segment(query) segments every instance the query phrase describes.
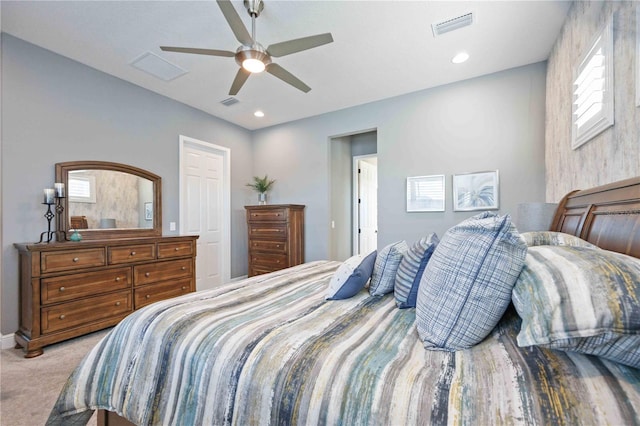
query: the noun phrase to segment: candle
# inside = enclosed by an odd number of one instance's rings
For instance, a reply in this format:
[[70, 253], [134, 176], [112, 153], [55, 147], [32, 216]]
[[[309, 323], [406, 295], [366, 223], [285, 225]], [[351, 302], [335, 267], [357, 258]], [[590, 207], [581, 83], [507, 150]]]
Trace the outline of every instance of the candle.
[[45, 188], [47, 189], [44, 189], [44, 203], [47, 204], [54, 204], [54, 193], [55, 195], [54, 189], [49, 188]]
[[65, 197], [65, 190], [64, 183], [54, 183], [55, 191], [55, 197], [61, 198]]

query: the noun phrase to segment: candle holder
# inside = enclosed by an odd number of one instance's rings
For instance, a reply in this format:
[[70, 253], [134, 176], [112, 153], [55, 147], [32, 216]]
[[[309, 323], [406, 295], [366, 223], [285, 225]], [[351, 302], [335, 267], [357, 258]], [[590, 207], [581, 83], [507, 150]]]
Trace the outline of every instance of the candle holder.
[[[41, 233], [39, 244], [44, 242], [49, 243], [54, 240], [60, 242], [68, 241], [67, 235], [66, 231], [63, 230], [62, 215], [64, 208], [61, 201], [65, 196], [60, 197], [56, 196], [54, 199], [55, 203], [44, 202], [42, 204], [47, 206], [47, 210], [44, 216], [48, 221], [47, 231]], [[54, 217], [56, 218], [56, 230], [51, 230], [51, 223]], [[55, 214], [52, 210], [52, 206], [55, 206]]]
[[62, 204], [62, 199], [67, 198], [64, 196], [57, 196], [55, 197], [56, 205], [55, 209], [56, 213], [56, 228], [55, 235], [56, 241], [61, 242], [68, 241], [67, 235], [66, 231], [63, 230], [64, 228], [62, 221], [62, 214], [64, 210], [64, 206]]
[[[44, 242], [48, 243], [54, 238], [55, 232], [51, 231], [51, 222], [55, 215], [51, 209], [52, 203], [41, 203], [47, 206], [47, 211], [44, 216], [48, 222], [48, 230], [42, 233], [41, 234], [39, 244]], [[43, 241], [46, 235], [47, 241]]]

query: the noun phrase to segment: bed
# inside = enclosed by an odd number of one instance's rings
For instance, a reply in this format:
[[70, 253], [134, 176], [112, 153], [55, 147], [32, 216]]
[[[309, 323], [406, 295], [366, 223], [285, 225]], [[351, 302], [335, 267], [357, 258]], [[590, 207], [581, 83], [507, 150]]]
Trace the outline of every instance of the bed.
[[[431, 260], [423, 262], [415, 308], [399, 309], [398, 291], [372, 296], [374, 270], [369, 286], [339, 300], [326, 300], [328, 291], [347, 262], [317, 261], [153, 304], [134, 313], [117, 325], [85, 358], [70, 377], [50, 415], [48, 424], [85, 424], [97, 408], [99, 424], [176, 425], [241, 425], [264, 424], [294, 425], [531, 424], [640, 424], [640, 328], [639, 273], [640, 241], [640, 177], [588, 190], [571, 192], [560, 202], [550, 232], [517, 237], [527, 245], [507, 306], [498, 312], [491, 312], [498, 322], [476, 343], [458, 349], [438, 344], [420, 324], [436, 309], [423, 309], [427, 287], [424, 283], [448, 235], [438, 242], [432, 236], [423, 247], [433, 247]], [[615, 290], [567, 292], [578, 298], [587, 294], [591, 305], [598, 306], [597, 297], [606, 297], [615, 325], [586, 344], [582, 336], [530, 343], [537, 338], [531, 322], [553, 303], [545, 300], [534, 314], [526, 306], [537, 303], [536, 280], [547, 279], [553, 286], [567, 277], [564, 267], [545, 278], [547, 264], [572, 258], [582, 272], [603, 256], [608, 259], [604, 267], [583, 273], [590, 277], [605, 269], [608, 275], [614, 262], [621, 279], [604, 285], [616, 285]], [[572, 304], [561, 298], [557, 310]]]

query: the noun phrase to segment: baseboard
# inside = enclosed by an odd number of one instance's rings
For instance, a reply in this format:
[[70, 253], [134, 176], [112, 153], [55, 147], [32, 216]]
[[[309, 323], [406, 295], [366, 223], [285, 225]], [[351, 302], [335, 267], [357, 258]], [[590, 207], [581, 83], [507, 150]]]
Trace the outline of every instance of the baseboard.
[[0, 335], [0, 339], [1, 349], [8, 349], [13, 348], [15, 347], [15, 343], [14, 334], [12, 333], [8, 335]]

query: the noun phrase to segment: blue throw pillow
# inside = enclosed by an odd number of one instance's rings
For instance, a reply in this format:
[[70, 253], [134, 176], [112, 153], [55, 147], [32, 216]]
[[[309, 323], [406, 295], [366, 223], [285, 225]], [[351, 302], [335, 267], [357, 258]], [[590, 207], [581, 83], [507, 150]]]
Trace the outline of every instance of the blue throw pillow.
[[363, 254], [354, 256], [346, 260], [338, 269], [334, 274], [329, 284], [325, 299], [328, 300], [335, 300], [346, 299], [352, 297], [360, 291], [364, 287], [371, 276], [374, 266], [377, 252], [374, 251], [368, 254]]
[[388, 245], [381, 250], [377, 256], [369, 288], [370, 295], [381, 296], [393, 291], [395, 280], [397, 270], [404, 254], [408, 249], [406, 241], [400, 241]]
[[435, 232], [420, 239], [405, 253], [398, 268], [395, 279], [394, 294], [397, 306], [402, 309], [416, 306], [417, 293], [422, 275], [427, 263], [431, 256], [439, 240]]
[[509, 215], [501, 216], [487, 212], [470, 218], [449, 229], [440, 241], [426, 267], [419, 287], [416, 308], [416, 324], [419, 335], [426, 349], [445, 350], [451, 351], [468, 348], [482, 341], [494, 328], [510, 304], [513, 287], [523, 267], [528, 247], [512, 223]]

